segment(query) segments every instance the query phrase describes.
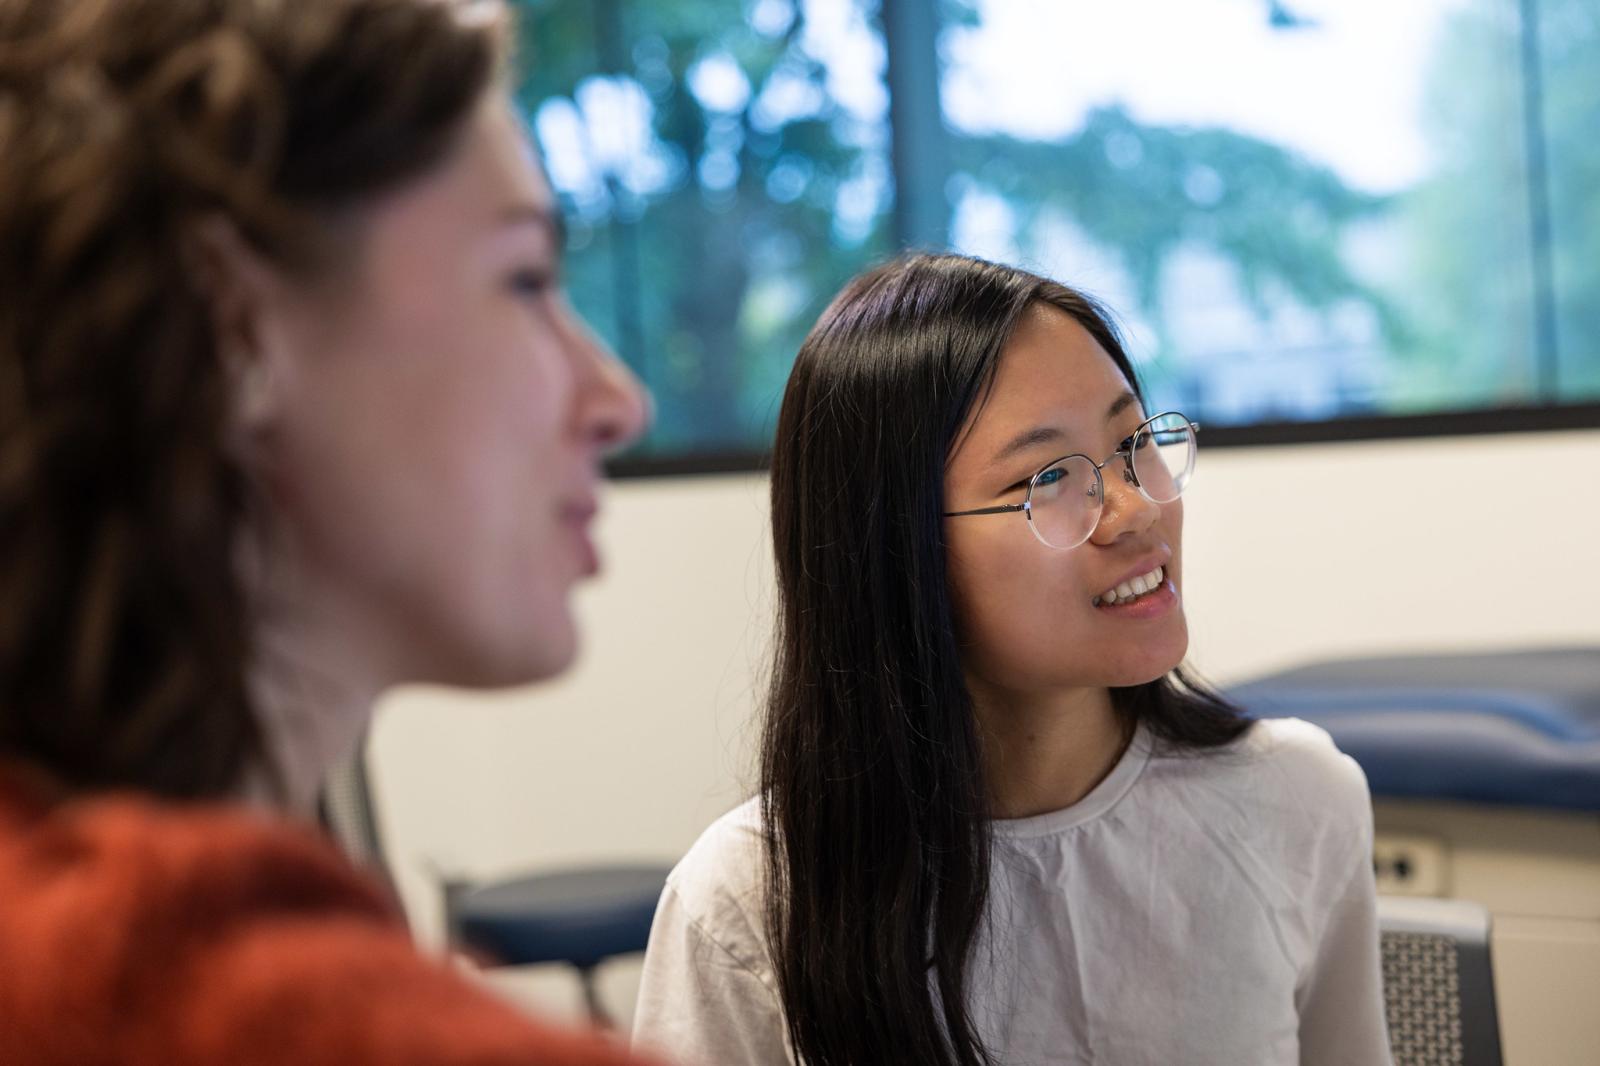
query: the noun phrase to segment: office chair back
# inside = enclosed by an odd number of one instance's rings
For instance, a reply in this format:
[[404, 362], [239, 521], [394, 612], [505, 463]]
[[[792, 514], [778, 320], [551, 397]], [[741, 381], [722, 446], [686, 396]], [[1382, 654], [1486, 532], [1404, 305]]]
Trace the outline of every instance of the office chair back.
[[366, 738], [364, 734], [351, 756], [332, 770], [324, 780], [319, 802], [320, 820], [332, 837], [355, 863], [387, 878], [386, 856], [372, 803], [370, 774], [366, 754]]
[[1379, 901], [1385, 1007], [1395, 1066], [1503, 1066], [1489, 947], [1490, 916], [1485, 908], [1467, 901], [1382, 896]]

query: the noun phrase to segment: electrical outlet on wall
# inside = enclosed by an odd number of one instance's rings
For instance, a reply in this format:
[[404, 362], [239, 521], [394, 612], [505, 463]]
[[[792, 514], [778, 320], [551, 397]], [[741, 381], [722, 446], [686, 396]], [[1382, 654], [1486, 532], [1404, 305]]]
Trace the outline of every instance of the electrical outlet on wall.
[[1418, 835], [1379, 834], [1375, 837], [1373, 861], [1378, 890], [1380, 894], [1439, 897], [1448, 895], [1448, 848], [1441, 838]]

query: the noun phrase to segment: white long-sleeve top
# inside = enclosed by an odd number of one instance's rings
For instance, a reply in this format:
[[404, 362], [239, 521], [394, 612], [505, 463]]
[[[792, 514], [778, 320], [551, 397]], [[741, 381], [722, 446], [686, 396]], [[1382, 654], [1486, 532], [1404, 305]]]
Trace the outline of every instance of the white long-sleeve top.
[[[990, 911], [973, 956], [968, 988], [978, 1033], [999, 1065], [1132, 1066], [1388, 1066], [1371, 853], [1371, 805], [1363, 773], [1320, 729], [1300, 720], [1261, 720], [1231, 746], [1206, 752], [1167, 753], [1142, 729], [1111, 773], [1079, 804], [1035, 817], [995, 822]], [[635, 1017], [635, 1043], [685, 1064], [792, 1064], [764, 928], [759, 806], [750, 800], [707, 829], [669, 879], [652, 930]]]

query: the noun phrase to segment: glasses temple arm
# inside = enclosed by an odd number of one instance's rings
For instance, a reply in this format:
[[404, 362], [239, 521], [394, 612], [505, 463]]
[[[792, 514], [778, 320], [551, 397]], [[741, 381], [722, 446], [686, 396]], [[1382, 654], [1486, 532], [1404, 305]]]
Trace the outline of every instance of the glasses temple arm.
[[1025, 502], [1021, 504], [1001, 505], [989, 507], [955, 512], [949, 512], [943, 513], [942, 517], [956, 517], [977, 515], [1008, 513], [1027, 510], [1028, 506]]

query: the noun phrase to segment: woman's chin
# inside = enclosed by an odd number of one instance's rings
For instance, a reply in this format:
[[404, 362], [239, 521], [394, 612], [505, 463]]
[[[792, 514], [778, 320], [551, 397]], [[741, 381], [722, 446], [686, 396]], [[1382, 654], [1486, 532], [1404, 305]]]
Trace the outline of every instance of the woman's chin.
[[1119, 659], [1112, 664], [1111, 679], [1106, 682], [1108, 687], [1130, 687], [1150, 683], [1166, 676], [1181, 665], [1188, 650], [1187, 631], [1177, 635], [1180, 639], [1164, 641], [1158, 646], [1151, 646], [1140, 649], [1138, 654]]
[[435, 676], [417, 677], [412, 680], [467, 689], [513, 688], [545, 681], [564, 673], [577, 659], [580, 641], [575, 621], [568, 612], [560, 617], [545, 619], [542, 624], [532, 624], [513, 633], [478, 633], [476, 640], [457, 641], [454, 655], [440, 655], [436, 661], [438, 669], [427, 672]]
[[551, 679], [567, 671], [576, 661], [580, 648], [580, 638], [575, 624], [569, 615], [560, 626], [548, 627], [540, 634], [537, 644], [526, 647], [522, 656], [506, 663], [506, 672], [520, 675], [516, 679], [502, 682], [507, 685], [531, 684]]

